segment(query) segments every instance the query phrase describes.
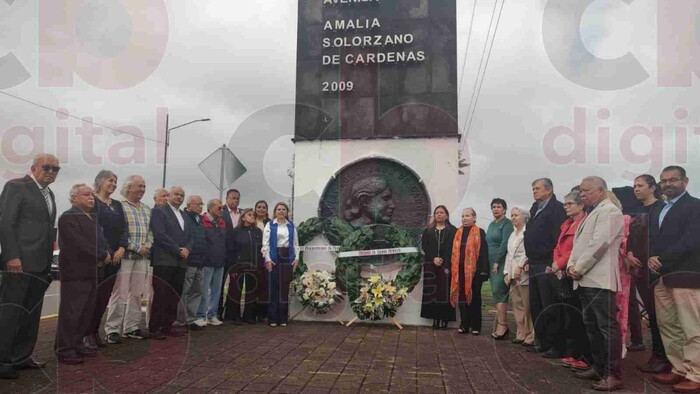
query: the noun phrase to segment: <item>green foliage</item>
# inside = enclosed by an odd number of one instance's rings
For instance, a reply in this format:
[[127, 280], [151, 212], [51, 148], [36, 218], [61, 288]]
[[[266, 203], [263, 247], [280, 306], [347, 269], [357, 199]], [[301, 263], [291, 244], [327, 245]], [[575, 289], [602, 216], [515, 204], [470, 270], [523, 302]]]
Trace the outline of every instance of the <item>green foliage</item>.
[[[340, 245], [340, 252], [364, 250], [370, 247], [374, 234], [373, 228], [366, 226], [356, 229], [346, 222], [337, 218], [328, 219], [318, 218], [311, 218], [298, 225], [299, 243], [304, 246], [319, 235], [323, 235], [331, 245]], [[348, 294], [349, 300], [353, 301], [358, 299], [360, 286], [360, 271], [361, 259], [356, 257], [336, 259], [336, 277], [338, 288]], [[408, 254], [402, 254], [400, 260], [403, 266], [395, 278], [396, 287], [400, 289], [405, 288], [410, 292], [420, 280], [422, 265], [422, 256], [418, 252]], [[415, 247], [415, 241], [407, 232], [392, 224], [385, 232], [385, 239], [390, 248]], [[299, 257], [299, 265], [295, 275], [297, 280], [309, 269], [303, 261], [303, 251]]]

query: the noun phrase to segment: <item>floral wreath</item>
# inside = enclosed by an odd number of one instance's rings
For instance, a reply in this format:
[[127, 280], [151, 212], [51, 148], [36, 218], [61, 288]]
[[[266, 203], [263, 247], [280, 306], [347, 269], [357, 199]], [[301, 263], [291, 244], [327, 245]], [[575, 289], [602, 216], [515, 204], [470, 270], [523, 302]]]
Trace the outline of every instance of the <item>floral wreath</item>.
[[398, 288], [394, 280], [386, 280], [379, 274], [374, 273], [369, 279], [361, 279], [362, 286], [359, 291], [360, 295], [351, 302], [351, 306], [357, 317], [363, 320], [380, 320], [384, 318], [393, 318], [396, 314], [399, 307], [401, 306], [408, 295], [408, 287]]
[[336, 281], [333, 274], [326, 271], [314, 270], [310, 270], [302, 274], [295, 282], [295, 294], [305, 308], [309, 308], [318, 314], [324, 314], [328, 312], [338, 303], [343, 300], [343, 294], [337, 289]]
[[[319, 235], [323, 235], [331, 245], [340, 245], [339, 252], [363, 250], [370, 247], [375, 232], [370, 226], [363, 226], [356, 229], [348, 223], [337, 218], [312, 218], [305, 221], [298, 226], [299, 243], [303, 246]], [[335, 277], [338, 287], [346, 292], [351, 303], [359, 298], [361, 285], [360, 268], [361, 261], [359, 257], [348, 257], [344, 258], [336, 258], [336, 268]], [[410, 293], [420, 280], [422, 264], [422, 256], [418, 253], [401, 254], [402, 267], [391, 284], [395, 287]], [[395, 225], [389, 225], [384, 235], [385, 240], [390, 248], [415, 247], [415, 242], [409, 234]], [[304, 252], [300, 252], [296, 277], [297, 281], [308, 269], [303, 259]], [[362, 314], [355, 312], [363, 320]]]

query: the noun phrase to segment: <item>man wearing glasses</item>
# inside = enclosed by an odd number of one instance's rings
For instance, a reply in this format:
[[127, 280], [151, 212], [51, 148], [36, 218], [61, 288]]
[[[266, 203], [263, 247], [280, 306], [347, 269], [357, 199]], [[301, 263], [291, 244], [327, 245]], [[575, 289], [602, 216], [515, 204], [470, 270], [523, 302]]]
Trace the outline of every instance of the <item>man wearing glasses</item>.
[[653, 379], [659, 383], [673, 385], [673, 392], [690, 393], [700, 393], [700, 200], [690, 196], [686, 189], [689, 181], [684, 168], [677, 166], [671, 166], [663, 169], [659, 182], [666, 201], [662, 208], [652, 211], [650, 219], [650, 249], [648, 267], [652, 272], [661, 276], [654, 290], [658, 325], [668, 358], [673, 366], [671, 373], [655, 375]]
[[50, 283], [50, 264], [55, 233], [56, 207], [54, 193], [47, 187], [54, 182], [60, 169], [58, 160], [54, 155], [42, 154], [34, 158], [31, 168], [31, 174], [6, 183], [0, 196], [0, 275], [0, 379], [18, 379], [18, 370], [42, 368], [44, 364], [35, 361], [31, 357], [37, 338], [44, 294]]

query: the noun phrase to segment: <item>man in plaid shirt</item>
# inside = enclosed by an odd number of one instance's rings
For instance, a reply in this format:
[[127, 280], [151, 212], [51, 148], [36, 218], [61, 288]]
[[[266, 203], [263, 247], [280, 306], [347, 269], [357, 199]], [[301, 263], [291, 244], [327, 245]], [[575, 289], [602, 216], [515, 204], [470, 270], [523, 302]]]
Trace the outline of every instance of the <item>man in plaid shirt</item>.
[[139, 329], [141, 318], [141, 299], [147, 288], [147, 275], [150, 262], [150, 255], [153, 238], [150, 228], [151, 208], [141, 201], [146, 189], [145, 181], [141, 176], [131, 175], [121, 189], [121, 193], [124, 198], [122, 202], [128, 229], [128, 246], [127, 251], [122, 261], [120, 271], [117, 277], [110, 300], [105, 328], [108, 343], [113, 344], [121, 343], [121, 336], [136, 339], [145, 339], [149, 334]]

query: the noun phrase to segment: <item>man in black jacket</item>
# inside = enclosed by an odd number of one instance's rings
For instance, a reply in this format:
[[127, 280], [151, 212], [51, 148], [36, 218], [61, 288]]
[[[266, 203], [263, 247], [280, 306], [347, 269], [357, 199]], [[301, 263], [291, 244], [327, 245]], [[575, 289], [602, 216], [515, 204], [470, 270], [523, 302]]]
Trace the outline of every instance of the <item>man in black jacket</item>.
[[182, 336], [184, 332], [172, 326], [176, 320], [178, 307], [182, 293], [188, 258], [193, 247], [193, 240], [191, 230], [191, 223], [186, 214], [179, 209], [184, 200], [185, 194], [183, 188], [175, 186], [170, 191], [168, 204], [153, 209], [152, 213], [151, 224], [154, 240], [152, 251], [153, 281], [153, 288], [154, 292], [149, 327], [153, 339], [164, 339], [165, 335], [176, 336]]
[[[241, 214], [239, 207], [241, 197], [241, 193], [236, 189], [229, 189], [226, 193], [225, 202], [222, 213], [222, 217], [226, 225], [226, 235], [228, 244], [233, 244], [233, 239], [234, 229], [239, 225]], [[236, 278], [229, 273], [232, 265], [226, 265], [224, 273], [224, 278], [221, 284], [219, 305], [218, 308], [218, 320], [225, 320], [224, 311], [226, 302], [226, 295], [224, 291], [227, 276], [231, 282]]]
[[50, 283], [50, 264], [55, 233], [56, 206], [54, 196], [48, 186], [54, 182], [60, 169], [58, 159], [52, 155], [44, 154], [34, 158], [30, 175], [6, 183], [0, 196], [0, 244], [2, 248], [0, 255], [0, 336], [0, 379], [16, 379], [18, 375], [15, 369], [40, 368], [44, 365], [35, 361], [31, 357], [37, 338], [44, 294]]
[[650, 257], [648, 261], [649, 268], [653, 273], [662, 275], [654, 289], [658, 325], [668, 358], [673, 366], [671, 373], [655, 375], [654, 380], [663, 384], [673, 384], [673, 392], [692, 393], [700, 393], [700, 200], [689, 195], [686, 189], [689, 181], [684, 168], [677, 166], [670, 166], [663, 170], [659, 183], [666, 198], [666, 203], [662, 208], [652, 211], [650, 218]]
[[566, 352], [565, 337], [561, 331], [563, 320], [563, 311], [555, 297], [558, 279], [548, 271], [553, 262], [553, 252], [556, 246], [561, 229], [561, 225], [566, 219], [566, 213], [562, 203], [557, 200], [554, 193], [552, 180], [546, 178], [536, 179], [532, 184], [533, 195], [535, 202], [530, 210], [531, 218], [527, 224], [524, 236], [524, 244], [529, 267], [529, 292], [531, 313], [535, 330], [536, 344], [528, 350], [541, 353], [544, 358], [559, 358], [564, 357]]

